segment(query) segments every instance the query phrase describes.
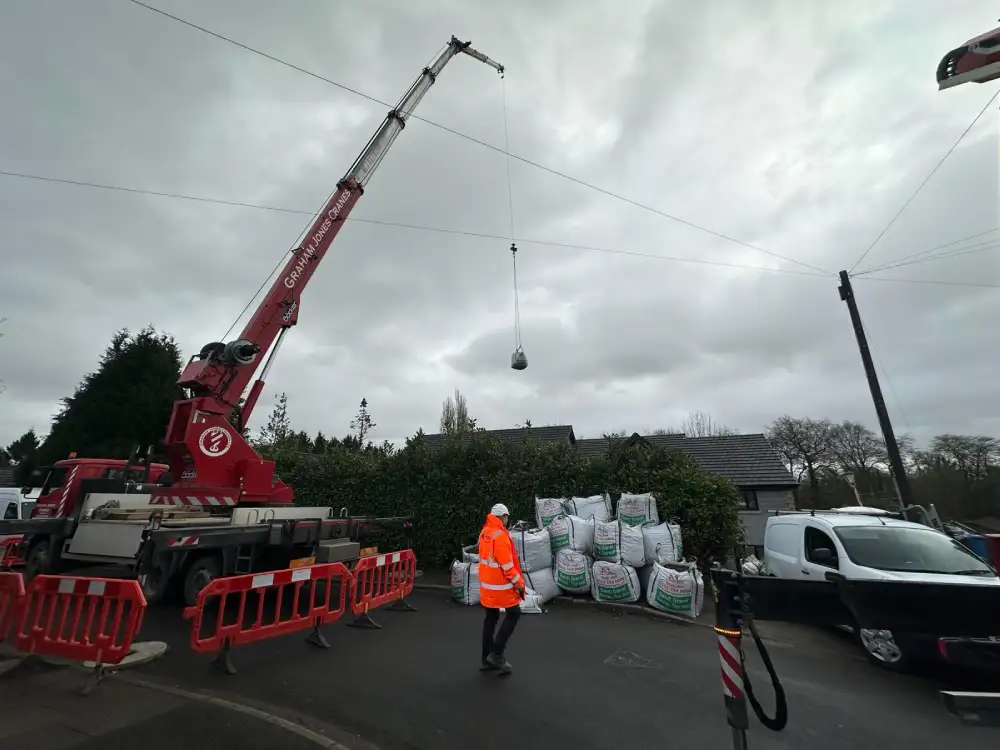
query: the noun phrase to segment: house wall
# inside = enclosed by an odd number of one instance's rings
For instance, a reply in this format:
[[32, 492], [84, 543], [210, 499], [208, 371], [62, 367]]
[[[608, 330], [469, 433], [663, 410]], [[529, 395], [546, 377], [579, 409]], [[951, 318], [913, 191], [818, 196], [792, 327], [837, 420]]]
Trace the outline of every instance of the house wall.
[[794, 508], [794, 495], [792, 489], [756, 489], [759, 511], [740, 511], [740, 515], [746, 534], [746, 545], [762, 546], [764, 542], [764, 533], [767, 519], [773, 515], [770, 511], [777, 510], [786, 510]]

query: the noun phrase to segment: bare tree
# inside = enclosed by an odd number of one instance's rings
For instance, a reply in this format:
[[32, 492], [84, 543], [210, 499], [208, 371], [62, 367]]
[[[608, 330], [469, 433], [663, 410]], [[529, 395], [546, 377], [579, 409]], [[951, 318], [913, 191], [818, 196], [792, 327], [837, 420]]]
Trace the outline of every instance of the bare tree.
[[687, 419], [683, 422], [679, 431], [690, 437], [705, 437], [737, 435], [738, 431], [727, 426], [716, 423], [708, 413], [700, 411], [695, 411], [690, 414]]
[[806, 418], [796, 418], [786, 415], [777, 419], [765, 432], [767, 439], [787, 464], [794, 475], [800, 482], [804, 474], [809, 478], [813, 507], [819, 499], [819, 481], [821, 470], [829, 465], [832, 451], [834, 426], [829, 419], [817, 420]]
[[476, 429], [476, 419], [469, 417], [467, 402], [463, 394], [456, 388], [453, 397], [449, 396], [443, 403], [440, 421], [440, 431], [444, 434], [455, 434], [463, 432], [470, 432]]
[[368, 403], [366, 398], [362, 398], [359, 406], [359, 410], [350, 424], [350, 429], [357, 433], [357, 440], [359, 449], [364, 447], [364, 442], [369, 433], [377, 426], [373, 420], [368, 409]]
[[833, 425], [830, 436], [830, 453], [841, 473], [868, 471], [887, 465], [888, 456], [884, 441], [873, 431], [861, 423], [845, 421], [839, 424]]

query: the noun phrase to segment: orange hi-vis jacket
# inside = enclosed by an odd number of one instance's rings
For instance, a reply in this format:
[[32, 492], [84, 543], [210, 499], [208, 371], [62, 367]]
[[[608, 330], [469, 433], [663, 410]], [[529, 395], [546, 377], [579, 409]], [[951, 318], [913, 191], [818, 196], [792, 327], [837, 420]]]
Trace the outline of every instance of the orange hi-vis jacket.
[[478, 549], [479, 559], [480, 601], [482, 606], [497, 609], [519, 606], [521, 599], [517, 589], [523, 589], [525, 584], [513, 542], [499, 517], [489, 514], [480, 536]]

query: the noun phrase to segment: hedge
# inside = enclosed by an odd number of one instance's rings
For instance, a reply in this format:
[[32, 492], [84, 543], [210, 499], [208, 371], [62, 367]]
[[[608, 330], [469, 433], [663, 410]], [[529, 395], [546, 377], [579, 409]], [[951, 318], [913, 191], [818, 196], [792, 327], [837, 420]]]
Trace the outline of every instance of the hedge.
[[685, 454], [649, 446], [626, 447], [614, 442], [608, 456], [585, 458], [571, 447], [541, 444], [527, 436], [523, 443], [505, 443], [478, 431], [431, 451], [418, 436], [400, 451], [372, 450], [354, 451], [341, 448], [319, 455], [295, 450], [291, 447], [261, 447], [263, 454], [276, 461], [278, 475], [295, 488], [297, 505], [346, 507], [350, 513], [384, 516], [415, 515], [417, 522], [412, 547], [424, 567], [446, 567], [463, 546], [474, 542], [493, 503], [506, 503], [515, 519], [534, 519], [534, 497], [588, 496], [608, 490], [615, 501], [621, 492], [655, 492], [661, 518], [679, 520], [684, 532], [685, 556], [695, 556], [703, 566], [711, 559], [721, 559], [742, 540], [742, 527], [738, 516], [739, 494], [730, 481], [703, 471]]

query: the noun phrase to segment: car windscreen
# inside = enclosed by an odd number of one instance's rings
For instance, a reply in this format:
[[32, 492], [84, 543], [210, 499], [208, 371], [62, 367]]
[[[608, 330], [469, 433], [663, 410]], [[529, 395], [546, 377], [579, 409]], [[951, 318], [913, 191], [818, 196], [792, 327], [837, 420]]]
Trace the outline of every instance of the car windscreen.
[[900, 572], [977, 575], [994, 575], [990, 567], [955, 541], [935, 530], [885, 526], [870, 526], [858, 527], [846, 526], [834, 529], [848, 556], [857, 565], [881, 570]]

